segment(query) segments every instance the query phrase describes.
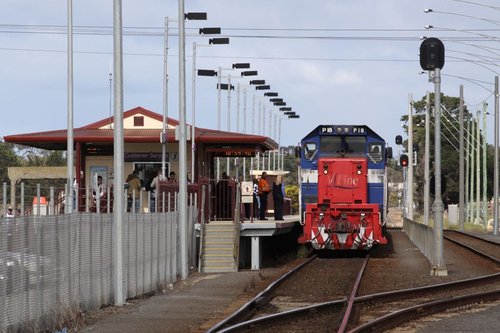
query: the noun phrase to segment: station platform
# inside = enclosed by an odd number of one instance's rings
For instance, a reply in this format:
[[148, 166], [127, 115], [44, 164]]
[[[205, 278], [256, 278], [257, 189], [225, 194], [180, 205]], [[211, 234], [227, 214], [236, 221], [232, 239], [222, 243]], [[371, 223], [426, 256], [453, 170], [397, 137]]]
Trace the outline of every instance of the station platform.
[[[240, 223], [240, 241], [245, 242], [249, 239], [250, 241], [250, 266], [251, 270], [260, 270], [262, 267], [262, 237], [270, 237], [290, 233], [294, 228], [300, 224], [300, 215], [289, 215], [283, 217], [283, 220], [276, 220], [270, 216], [266, 220], [252, 219], [248, 219]], [[196, 236], [199, 237], [200, 231], [200, 226], [198, 223], [195, 227]], [[244, 248], [239, 250], [244, 254], [241, 256], [246, 257], [246, 253]]]

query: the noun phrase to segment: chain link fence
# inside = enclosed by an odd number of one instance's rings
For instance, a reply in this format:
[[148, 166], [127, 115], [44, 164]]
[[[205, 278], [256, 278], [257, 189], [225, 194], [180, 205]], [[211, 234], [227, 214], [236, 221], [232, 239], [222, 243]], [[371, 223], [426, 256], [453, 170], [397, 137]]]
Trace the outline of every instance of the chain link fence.
[[[0, 225], [0, 331], [39, 331], [50, 330], [86, 310], [96, 309], [104, 305], [113, 304], [113, 269], [112, 240], [113, 214], [75, 213], [68, 214], [40, 216], [30, 215], [2, 219]], [[124, 295], [129, 298], [160, 290], [169, 284], [175, 282], [180, 271], [178, 257], [177, 210], [163, 213], [147, 214], [124, 214], [123, 259]], [[196, 266], [194, 224], [198, 213], [196, 206], [189, 206], [188, 211], [189, 236], [191, 240], [189, 249], [190, 267]]]

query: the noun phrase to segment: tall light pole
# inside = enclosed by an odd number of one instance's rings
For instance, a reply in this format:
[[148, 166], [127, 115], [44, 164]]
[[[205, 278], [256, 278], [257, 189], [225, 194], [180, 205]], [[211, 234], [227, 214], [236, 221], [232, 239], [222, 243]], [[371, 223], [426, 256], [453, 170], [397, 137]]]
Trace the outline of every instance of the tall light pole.
[[411, 92], [408, 96], [408, 157], [408, 166], [407, 170], [408, 172], [407, 176], [408, 200], [408, 219], [413, 221], [413, 160], [413, 100]]
[[499, 176], [499, 151], [498, 153], [499, 145], [499, 83], [498, 76], [495, 76], [495, 104], [494, 108], [495, 108], [494, 114], [495, 118], [495, 122], [494, 127], [495, 127], [494, 140], [494, 210], [493, 233], [496, 236], [498, 236], [498, 232], [499, 224], [498, 218], [499, 212], [498, 213], [499, 206], [498, 208]]
[[[192, 69], [192, 115], [191, 138], [191, 180], [194, 182], [196, 178], [195, 169], [196, 142], [195, 137], [196, 115], [196, 74], [197, 70], [196, 65], [197, 47], [202, 45], [199, 45], [195, 42], [193, 42]], [[220, 34], [221, 28], [200, 28], [200, 34]], [[209, 45], [203, 45], [204, 46], [208, 46], [212, 44], [229, 44], [229, 38], [214, 38], [209, 40]]]
[[465, 212], [465, 174], [464, 167], [465, 169], [464, 152], [464, 108], [463, 89], [463, 85], [460, 85], [460, 92], [459, 90], [460, 97], [459, 112], [460, 134], [460, 138], [459, 161], [459, 227], [461, 231], [464, 231], [465, 217], [464, 210]]
[[113, 159], [115, 196], [114, 198], [112, 239], [113, 237], [113, 261], [115, 265], [113, 266], [114, 300], [115, 304], [120, 306], [124, 304], [123, 271], [123, 222], [125, 209], [123, 192], [124, 174], [123, 168], [124, 164], [124, 141], [123, 118], [123, 57], [122, 34], [122, 0], [114, 0], [113, 13], [113, 39], [114, 49], [113, 51], [114, 65], [114, 151]]
[[[162, 145], [162, 160], [161, 165], [162, 175], [162, 179], [166, 179], [166, 148], [167, 144], [168, 116], [168, 83], [169, 79], [168, 72], [168, 61], [169, 39], [169, 24], [171, 20], [169, 17], [165, 17], [164, 28], [164, 59], [163, 90], [163, 118], [162, 131], [160, 137], [160, 142]], [[179, 21], [183, 21], [184, 19], [191, 20], [207, 20], [207, 14], [202, 12], [190, 12], [179, 16]]]
[[[74, 194], [73, 189], [73, 181], [74, 177], [73, 173], [74, 165], [74, 143], [73, 120], [73, 23], [72, 4], [72, 0], [68, 0], [68, 19], [68, 25], [67, 48], [68, 46], [67, 55], [68, 59], [67, 66], [68, 73], [67, 82], [67, 156], [67, 193], [66, 198], [65, 213], [72, 213], [73, 211]], [[77, 185], [79, 182], [79, 176], [78, 178]]]

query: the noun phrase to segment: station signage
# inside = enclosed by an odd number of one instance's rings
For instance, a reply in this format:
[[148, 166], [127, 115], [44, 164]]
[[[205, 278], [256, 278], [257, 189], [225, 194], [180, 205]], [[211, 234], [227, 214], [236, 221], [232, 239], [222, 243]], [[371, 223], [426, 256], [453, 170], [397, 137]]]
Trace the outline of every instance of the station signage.
[[339, 125], [337, 126], [320, 126], [319, 129], [319, 134], [322, 135], [331, 135], [338, 134], [336, 135], [349, 134], [357, 134], [362, 135], [366, 134], [366, 130], [365, 126], [347, 126]]

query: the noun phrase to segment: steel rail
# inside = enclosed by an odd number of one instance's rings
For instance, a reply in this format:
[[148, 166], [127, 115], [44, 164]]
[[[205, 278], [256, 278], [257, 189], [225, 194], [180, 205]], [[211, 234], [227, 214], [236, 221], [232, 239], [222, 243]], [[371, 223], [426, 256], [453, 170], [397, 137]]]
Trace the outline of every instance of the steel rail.
[[209, 329], [206, 333], [210, 333], [217, 332], [221, 331], [223, 328], [236, 325], [236, 324], [244, 321], [249, 318], [252, 314], [269, 302], [272, 294], [276, 288], [289, 278], [308, 264], [312, 261], [318, 257], [314, 255], [306, 261], [288, 272], [284, 275], [272, 283], [264, 290], [251, 300], [245, 304], [239, 309], [231, 315], [218, 323], [214, 326]]
[[[500, 259], [496, 257], [490, 256], [490, 255], [480, 251], [468, 245], [464, 244], [461, 243], [447, 236], [443, 236], [444, 238], [445, 239], [451, 242], [467, 249], [479, 255], [492, 261], [498, 265], [500, 265]], [[466, 233], [458, 233], [475, 239], [477, 239], [493, 245], [500, 246], [500, 244], [496, 242], [473, 236]]]
[[451, 298], [443, 299], [417, 305], [399, 310], [378, 318], [370, 322], [350, 330], [349, 333], [374, 332], [382, 332], [390, 328], [396, 327], [405, 322], [440, 312], [455, 307], [463, 306], [486, 301], [495, 300], [500, 299], [500, 290], [496, 290], [492, 291], [476, 293]]
[[351, 293], [348, 302], [347, 307], [342, 320], [341, 325], [338, 331], [339, 333], [343, 333], [346, 331], [349, 320], [351, 317], [353, 306], [355, 301], [356, 295], [358, 292], [362, 277], [364, 274], [370, 255], [368, 254], [366, 257], [364, 262], [359, 272], [355, 283], [351, 291]]
[[227, 326], [223, 329], [216, 332], [220, 333], [239, 332], [246, 329], [254, 329], [260, 325], [268, 325], [277, 322], [282, 322], [286, 319], [291, 318], [297, 319], [298, 316], [304, 316], [309, 314], [316, 314], [321, 311], [329, 311], [334, 308], [344, 306], [347, 302], [347, 308], [344, 314], [342, 324], [344, 327], [342, 332], [344, 332], [349, 320], [354, 303], [356, 300], [356, 296], [360, 283], [368, 262], [369, 254], [365, 259], [359, 272], [356, 281], [354, 285], [349, 300], [345, 297], [339, 300], [332, 301], [311, 305], [261, 317], [238, 323], [231, 326]]
[[302, 316], [310, 314], [316, 314], [322, 310], [329, 310], [334, 307], [340, 307], [344, 305], [347, 301], [346, 297], [342, 298], [342, 299], [334, 301], [311, 305], [304, 307], [289, 310], [253, 319], [236, 324], [216, 332], [221, 333], [239, 332], [246, 329], [254, 328], [259, 325], [271, 324], [274, 322], [281, 322], [289, 317], [296, 319], [298, 316]]

